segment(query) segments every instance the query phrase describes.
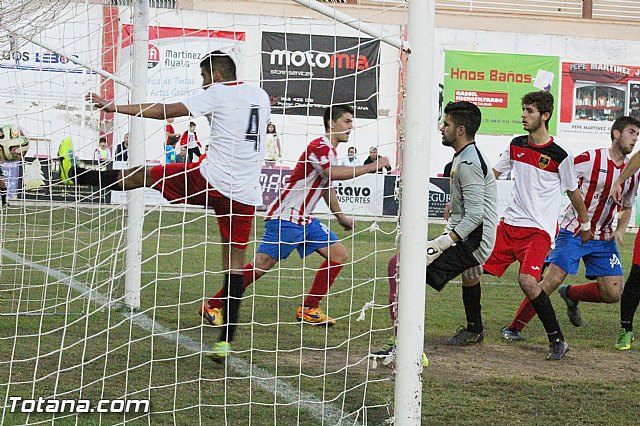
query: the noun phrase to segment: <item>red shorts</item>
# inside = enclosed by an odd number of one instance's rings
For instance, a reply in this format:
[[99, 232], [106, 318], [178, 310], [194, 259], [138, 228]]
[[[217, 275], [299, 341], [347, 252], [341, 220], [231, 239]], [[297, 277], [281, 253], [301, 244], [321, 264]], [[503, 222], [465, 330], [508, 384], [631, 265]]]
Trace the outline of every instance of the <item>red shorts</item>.
[[636, 265], [640, 265], [640, 232], [638, 232], [638, 233], [635, 240], [633, 254], [632, 260], [632, 264]]
[[519, 261], [520, 265], [519, 273], [532, 275], [539, 281], [541, 277], [541, 273], [544, 261], [549, 251], [551, 243], [548, 233], [538, 228], [520, 227], [509, 225], [501, 221], [498, 225], [497, 229], [495, 246], [488, 260], [484, 263], [483, 267], [484, 271], [494, 276], [501, 277], [509, 266], [515, 261]]
[[199, 171], [200, 163], [191, 162], [191, 163], [177, 163], [151, 167], [151, 175], [154, 181], [153, 188], [161, 192], [166, 199], [173, 203], [180, 203], [205, 206], [215, 211], [220, 231], [223, 241], [232, 243], [232, 247], [245, 249], [252, 229], [253, 218], [255, 214], [255, 207], [231, 200], [211, 187]]

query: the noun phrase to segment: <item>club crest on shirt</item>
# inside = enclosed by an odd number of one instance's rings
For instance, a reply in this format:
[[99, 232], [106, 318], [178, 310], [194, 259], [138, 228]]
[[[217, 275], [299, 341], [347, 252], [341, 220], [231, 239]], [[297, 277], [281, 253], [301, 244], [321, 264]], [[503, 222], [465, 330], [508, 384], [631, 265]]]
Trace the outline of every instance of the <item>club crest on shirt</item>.
[[549, 156], [544, 155], [540, 155], [539, 162], [539, 166], [541, 169], [545, 169], [550, 163], [551, 160]]

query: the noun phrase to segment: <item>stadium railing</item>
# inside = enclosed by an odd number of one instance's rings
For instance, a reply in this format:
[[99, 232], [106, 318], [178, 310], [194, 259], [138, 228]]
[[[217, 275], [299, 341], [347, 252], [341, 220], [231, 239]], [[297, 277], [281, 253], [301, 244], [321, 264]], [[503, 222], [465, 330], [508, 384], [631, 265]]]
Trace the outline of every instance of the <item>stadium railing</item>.
[[[637, 21], [640, 17], [640, 2], [633, 0], [591, 0], [591, 13], [588, 12], [589, 2], [581, 0], [436, 0], [436, 12], [456, 11], [467, 12], [489, 13], [503, 15], [523, 15], [583, 19], [583, 6], [587, 19]], [[396, 2], [400, 3], [405, 0], [349, 0], [337, 2], [346, 4], [373, 5], [383, 3], [388, 4]]]

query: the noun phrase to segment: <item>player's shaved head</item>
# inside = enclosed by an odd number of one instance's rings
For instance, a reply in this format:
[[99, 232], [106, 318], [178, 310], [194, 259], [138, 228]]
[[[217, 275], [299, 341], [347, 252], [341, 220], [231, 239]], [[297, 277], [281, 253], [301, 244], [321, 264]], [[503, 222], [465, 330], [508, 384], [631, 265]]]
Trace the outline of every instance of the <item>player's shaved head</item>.
[[236, 81], [236, 65], [232, 58], [228, 55], [219, 50], [212, 51], [212, 52], [201, 61], [200, 66], [202, 69], [207, 71], [212, 76], [214, 71], [218, 71], [223, 79], [226, 81]]

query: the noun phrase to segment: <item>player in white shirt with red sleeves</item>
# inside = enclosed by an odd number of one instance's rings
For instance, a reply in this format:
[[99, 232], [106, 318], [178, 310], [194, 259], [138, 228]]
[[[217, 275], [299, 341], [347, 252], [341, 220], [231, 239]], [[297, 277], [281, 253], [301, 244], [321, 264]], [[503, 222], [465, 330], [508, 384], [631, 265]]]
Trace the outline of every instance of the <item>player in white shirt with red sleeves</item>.
[[224, 318], [218, 318], [218, 325], [224, 322], [226, 326], [222, 327], [220, 340], [214, 345], [212, 357], [217, 360], [223, 360], [230, 351], [230, 343], [234, 337], [240, 301], [244, 289], [242, 285], [246, 246], [248, 242], [256, 206], [262, 205], [262, 193], [259, 181], [263, 159], [267, 124], [270, 120], [270, 101], [267, 93], [260, 88], [237, 81], [235, 64], [232, 58], [220, 51], [213, 51], [200, 62], [203, 90], [176, 103], [160, 104], [117, 105], [92, 93], [86, 96], [87, 100], [105, 111], [164, 120], [168, 118], [186, 116], [206, 116], [210, 124], [209, 154], [201, 163], [175, 164], [98, 172], [84, 169], [74, 157], [72, 143], [60, 147], [61, 179], [68, 184], [89, 185], [126, 190], [149, 186], [160, 191], [169, 202], [202, 205], [215, 211], [222, 239], [222, 269], [225, 273], [224, 290], [225, 303]]
[[[341, 212], [335, 191], [330, 184], [335, 180], [347, 180], [388, 166], [388, 159], [381, 157], [377, 163], [354, 167], [338, 165], [336, 149], [340, 143], [347, 142], [352, 129], [353, 119], [353, 108], [347, 105], [336, 105], [325, 110], [323, 119], [326, 134], [312, 141], [301, 155], [286, 185], [277, 199], [272, 202], [267, 211], [264, 235], [257, 251], [254, 263], [245, 265], [244, 287], [248, 286], [261, 277], [279, 261], [287, 258], [295, 248], [302, 259], [315, 252], [325, 258], [316, 274], [311, 288], [302, 305], [297, 309], [296, 320], [316, 325], [332, 326], [336, 322], [319, 308], [319, 303], [326, 294], [348, 258], [348, 251], [332, 231], [312, 215], [316, 205], [321, 198], [325, 200], [340, 225], [347, 230], [353, 229], [353, 221]], [[222, 290], [206, 303], [211, 316], [215, 316], [221, 305]]]
[[[555, 243], [555, 248], [545, 261], [550, 265], [540, 285], [548, 296], [559, 287], [559, 293], [567, 305], [569, 319], [574, 326], [580, 326], [582, 322], [577, 302], [614, 303], [620, 301], [623, 285], [623, 271], [617, 244], [622, 244], [637, 191], [638, 183], [637, 173], [630, 179], [625, 180], [622, 185], [622, 207], [614, 201], [610, 194], [613, 183], [617, 180], [628, 161], [627, 155], [631, 153], [638, 139], [638, 120], [630, 117], [620, 117], [614, 123], [611, 130], [611, 147], [586, 151], [575, 157], [574, 161], [580, 189], [583, 196], [592, 227], [593, 239], [582, 244], [576, 233], [581, 226], [576, 210], [570, 204], [566, 209], [560, 225], [560, 230]], [[525, 298], [519, 308], [511, 324], [502, 330], [503, 337], [508, 340], [524, 340], [521, 332], [535, 315], [535, 311], [529, 299]], [[576, 275], [581, 258], [584, 262], [588, 279], [597, 281], [586, 284], [570, 286], [562, 284], [568, 274]], [[613, 230], [613, 219], [618, 214], [617, 227]]]

